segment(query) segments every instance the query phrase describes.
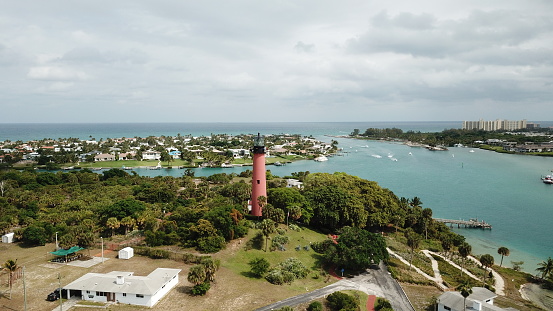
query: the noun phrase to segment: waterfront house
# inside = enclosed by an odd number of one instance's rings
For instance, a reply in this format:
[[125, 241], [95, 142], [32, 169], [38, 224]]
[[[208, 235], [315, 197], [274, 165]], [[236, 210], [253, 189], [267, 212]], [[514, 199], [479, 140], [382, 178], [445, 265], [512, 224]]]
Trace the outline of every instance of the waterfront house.
[[63, 287], [67, 292], [69, 297], [89, 301], [104, 302], [117, 302], [119, 303], [152, 307], [172, 289], [179, 283], [178, 274], [182, 269], [157, 268], [147, 276], [136, 276], [131, 272], [113, 271], [105, 274], [99, 273], [88, 273], [76, 280]]
[[128, 152], [124, 153], [120, 153], [119, 156], [119, 160], [133, 160], [135, 156], [135, 153], [131, 152]]
[[[466, 298], [466, 302], [460, 292], [455, 291], [445, 292], [438, 297], [437, 304], [437, 311], [461, 311], [465, 310], [478, 311], [513, 311], [518, 309], [508, 308], [501, 308], [494, 305], [494, 300], [497, 296], [496, 294], [485, 288], [481, 287], [472, 287], [472, 293]], [[466, 309], [464, 309], [465, 302], [466, 304]]]
[[159, 160], [161, 157], [161, 152], [152, 150], [147, 150], [149, 151], [144, 151], [142, 156], [143, 160]]
[[111, 154], [106, 154], [100, 153], [102, 154], [96, 154], [98, 155], [94, 156], [94, 160], [95, 162], [104, 161], [115, 161], [115, 155]]

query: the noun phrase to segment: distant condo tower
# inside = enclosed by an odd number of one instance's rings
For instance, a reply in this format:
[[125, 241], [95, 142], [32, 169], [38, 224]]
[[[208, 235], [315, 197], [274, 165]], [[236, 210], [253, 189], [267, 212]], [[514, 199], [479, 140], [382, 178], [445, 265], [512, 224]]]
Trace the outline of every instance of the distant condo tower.
[[259, 205], [259, 196], [267, 197], [266, 186], [266, 178], [265, 157], [265, 153], [264, 138], [258, 133], [257, 137], [254, 138], [253, 155], [253, 170], [252, 185], [251, 214], [255, 216], [262, 216], [262, 206]]

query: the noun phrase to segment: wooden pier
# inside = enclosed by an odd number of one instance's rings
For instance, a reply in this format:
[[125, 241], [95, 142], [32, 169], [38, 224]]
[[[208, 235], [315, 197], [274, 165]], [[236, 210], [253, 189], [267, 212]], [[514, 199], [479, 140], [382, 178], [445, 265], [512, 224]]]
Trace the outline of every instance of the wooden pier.
[[475, 219], [471, 219], [467, 221], [465, 220], [456, 220], [448, 219], [434, 218], [435, 221], [447, 224], [449, 224], [452, 228], [455, 223], [459, 229], [462, 225], [466, 228], [474, 228], [491, 229], [492, 227], [491, 225], [481, 220]]

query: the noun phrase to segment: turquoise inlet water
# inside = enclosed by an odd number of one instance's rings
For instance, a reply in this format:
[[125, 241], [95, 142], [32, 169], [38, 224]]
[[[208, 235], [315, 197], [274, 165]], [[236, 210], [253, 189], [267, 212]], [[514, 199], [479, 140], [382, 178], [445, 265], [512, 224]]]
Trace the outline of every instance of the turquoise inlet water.
[[[426, 123], [374, 123], [317, 123], [271, 124], [265, 128], [260, 124], [240, 124], [229, 127], [222, 124], [198, 125], [195, 131], [167, 129], [161, 132], [165, 135], [188, 134], [235, 133], [261, 132], [261, 134], [280, 133], [294, 133], [311, 134], [323, 141], [337, 140], [346, 153], [342, 156], [331, 157], [328, 162], [302, 161], [278, 167], [267, 166], [277, 176], [285, 176], [298, 171], [323, 172], [344, 172], [377, 182], [400, 196], [411, 198], [417, 196], [421, 198], [424, 206], [432, 209], [434, 217], [456, 219], [478, 218], [492, 224], [492, 230], [472, 229], [453, 229], [467, 238], [475, 254], [489, 253], [495, 257], [497, 263], [501, 260], [496, 250], [501, 246], [509, 247], [511, 254], [504, 259], [504, 265], [511, 266], [510, 261], [524, 261], [523, 270], [533, 273], [538, 263], [553, 255], [553, 186], [542, 183], [539, 177], [553, 170], [553, 158], [500, 154], [479, 149], [461, 148], [451, 148], [447, 151], [429, 151], [425, 149], [409, 147], [403, 144], [327, 137], [322, 134], [344, 135], [356, 128], [363, 130], [369, 127], [397, 127], [405, 129], [441, 131], [446, 128], [460, 128], [460, 122]], [[124, 137], [161, 135], [159, 130], [143, 135], [144, 127], [135, 126], [136, 134], [130, 134], [132, 127], [113, 132], [121, 135], [92, 136], [97, 137]], [[140, 175], [151, 176], [165, 175], [182, 177], [183, 169], [167, 169], [157, 170], [135, 169]], [[196, 176], [206, 176], [216, 173], [237, 173], [250, 167], [237, 168], [217, 168], [195, 169]], [[75, 132], [46, 137], [88, 137], [86, 130], [78, 131], [75, 125]], [[22, 139], [6, 133], [0, 124], [0, 137], [13, 140]], [[26, 136], [40, 137], [40, 131]]]
[[[492, 224], [493, 230], [453, 228], [455, 231], [465, 236], [473, 248], [473, 253], [478, 254], [490, 253], [499, 263], [500, 257], [496, 250], [502, 245], [512, 250], [510, 256], [504, 259], [504, 265], [511, 266], [510, 261], [524, 261], [524, 271], [533, 272], [538, 263], [553, 255], [553, 185], [547, 185], [541, 182], [540, 176], [553, 169], [553, 158], [500, 154], [484, 150], [467, 148], [452, 148], [448, 151], [431, 151], [395, 143], [338, 139], [340, 145], [347, 153], [343, 156], [333, 156], [326, 162], [302, 161], [278, 167], [268, 166], [272, 173], [278, 176], [285, 176], [297, 171], [324, 172], [344, 172], [377, 182], [383, 187], [391, 189], [396, 195], [411, 198], [418, 195], [423, 202], [423, 207], [432, 208], [434, 218], [463, 219], [477, 218]], [[195, 170], [196, 176], [207, 176], [217, 173], [238, 173], [251, 167], [240, 168], [207, 168]], [[173, 169], [152, 170], [144, 169], [135, 169], [140, 175], [153, 176], [161, 175], [182, 176], [183, 170]], [[317, 137], [328, 142], [330, 137]]]

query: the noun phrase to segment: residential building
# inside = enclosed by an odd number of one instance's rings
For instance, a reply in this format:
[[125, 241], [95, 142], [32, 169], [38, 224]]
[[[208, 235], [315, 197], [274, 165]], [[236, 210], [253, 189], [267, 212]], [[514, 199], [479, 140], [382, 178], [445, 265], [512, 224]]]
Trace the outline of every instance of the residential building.
[[159, 160], [161, 157], [161, 152], [152, 150], [147, 150], [149, 151], [144, 151], [142, 155], [143, 160]]
[[116, 302], [124, 304], [128, 304], [152, 307], [172, 289], [179, 283], [178, 274], [182, 269], [157, 268], [147, 276], [134, 276], [132, 272], [113, 271], [106, 274], [96, 273], [88, 273], [76, 280], [63, 287], [63, 290], [68, 291], [69, 297], [76, 298], [88, 301], [104, 302]]
[[94, 156], [94, 161], [98, 162], [99, 161], [115, 161], [115, 155], [111, 154], [105, 154], [101, 153]]
[[508, 130], [527, 129], [527, 121], [526, 119], [518, 121], [503, 120], [499, 119], [492, 121], [485, 121], [481, 119], [478, 121], [463, 121], [463, 129], [468, 130], [480, 130], [491, 131], [504, 130]]
[[[475, 311], [513, 311], [518, 310], [513, 308], [501, 308], [494, 305], [494, 300], [497, 296], [496, 294], [485, 288], [481, 287], [472, 287], [472, 293], [466, 298], [466, 302], [460, 292], [455, 291], [445, 292], [438, 297], [437, 304], [437, 311], [461, 311], [466, 310]], [[464, 308], [465, 303], [467, 308], [465, 310]]]
[[296, 179], [287, 179], [287, 188], [295, 188], [302, 189], [303, 187], [303, 183]]

